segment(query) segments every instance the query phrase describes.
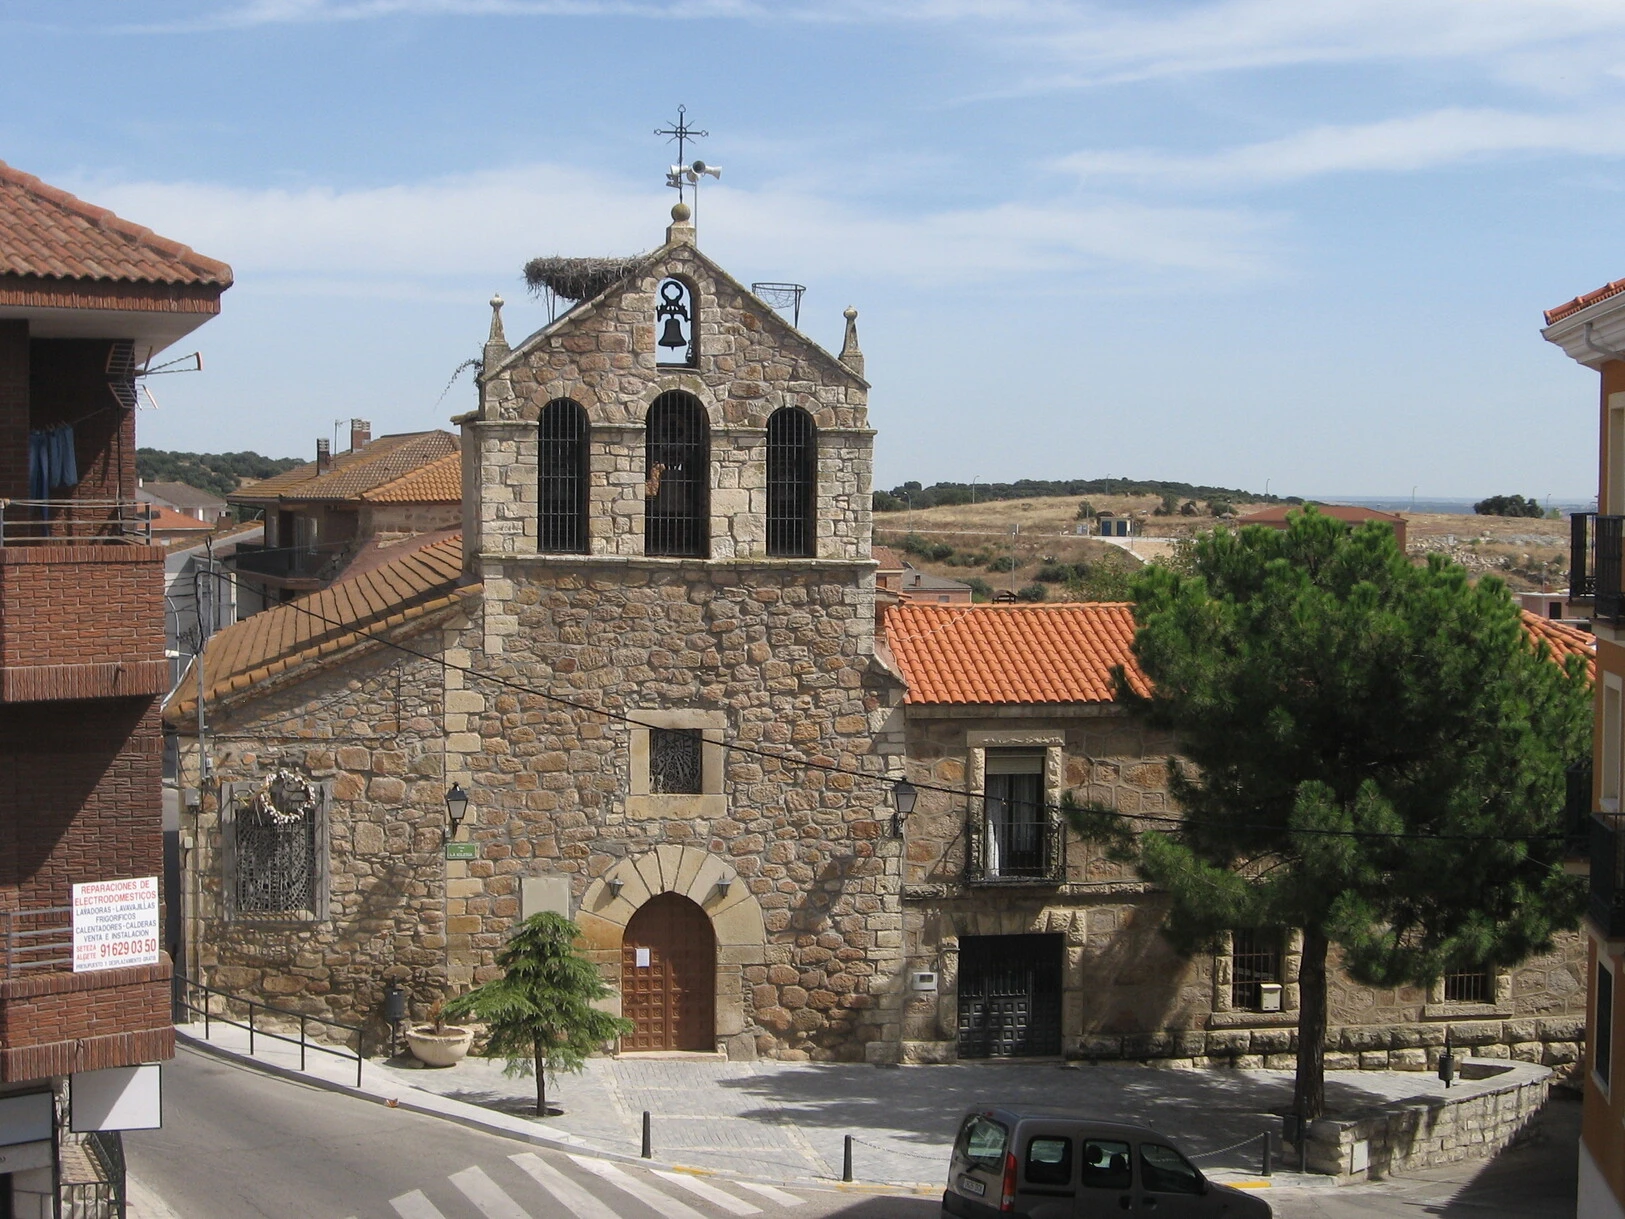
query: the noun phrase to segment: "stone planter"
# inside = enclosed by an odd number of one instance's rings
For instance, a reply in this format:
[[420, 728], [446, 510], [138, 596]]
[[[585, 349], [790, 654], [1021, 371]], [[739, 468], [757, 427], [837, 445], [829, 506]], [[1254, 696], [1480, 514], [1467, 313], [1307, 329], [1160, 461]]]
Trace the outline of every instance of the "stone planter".
[[454, 1065], [466, 1056], [471, 1046], [474, 1035], [473, 1029], [450, 1025], [437, 1032], [432, 1024], [410, 1028], [405, 1035], [413, 1055], [427, 1067], [448, 1067]]

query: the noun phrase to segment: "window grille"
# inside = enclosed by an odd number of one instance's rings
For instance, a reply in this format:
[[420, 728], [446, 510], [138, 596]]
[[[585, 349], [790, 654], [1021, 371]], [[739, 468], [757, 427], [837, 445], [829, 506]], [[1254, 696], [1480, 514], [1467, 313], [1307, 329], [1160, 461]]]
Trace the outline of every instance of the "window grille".
[[587, 509], [589, 430], [585, 410], [571, 399], [559, 399], [549, 403], [541, 413], [539, 429], [538, 549], [543, 553], [583, 553], [587, 551]]
[[989, 878], [1016, 877], [1044, 877], [1050, 875], [1051, 855], [1050, 817], [1044, 803], [1043, 772], [1045, 755], [1041, 752], [1005, 751], [987, 754], [983, 801], [985, 825], [984, 875]]
[[1492, 971], [1485, 968], [1446, 972], [1444, 976], [1444, 998], [1446, 1002], [1456, 1002], [1486, 1004], [1493, 1002], [1494, 992]]
[[234, 913], [300, 918], [321, 917], [322, 852], [321, 831], [326, 795], [324, 788], [279, 771], [267, 784], [237, 785], [232, 789], [232, 812], [226, 851], [230, 907]]
[[709, 553], [709, 448], [708, 425], [703, 405], [690, 394], [670, 390], [656, 397], [646, 421], [645, 546], [647, 555], [706, 558]]
[[767, 429], [768, 553], [773, 556], [794, 557], [813, 557], [815, 553], [816, 457], [816, 432], [811, 416], [799, 408], [787, 407], [774, 412], [768, 419]]
[[1231, 1000], [1233, 1009], [1255, 1009], [1261, 1008], [1261, 983], [1282, 983], [1282, 937], [1277, 929], [1238, 929], [1232, 932], [1232, 969]]
[[664, 795], [701, 794], [703, 771], [703, 737], [700, 729], [651, 729], [649, 735], [650, 793]]

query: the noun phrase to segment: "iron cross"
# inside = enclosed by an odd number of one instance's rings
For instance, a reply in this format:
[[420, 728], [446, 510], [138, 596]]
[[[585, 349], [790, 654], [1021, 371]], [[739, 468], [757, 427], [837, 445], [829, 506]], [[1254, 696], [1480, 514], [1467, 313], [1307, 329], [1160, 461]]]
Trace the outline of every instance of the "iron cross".
[[[655, 129], [654, 134], [668, 136], [668, 142], [675, 140], [679, 145], [678, 163], [683, 166], [687, 166], [686, 143], [691, 140], [708, 136], [708, 131], [695, 129], [686, 124], [686, 105], [679, 105], [679, 117], [674, 127]], [[680, 176], [676, 184], [679, 189], [681, 202], [684, 194], [684, 185]]]

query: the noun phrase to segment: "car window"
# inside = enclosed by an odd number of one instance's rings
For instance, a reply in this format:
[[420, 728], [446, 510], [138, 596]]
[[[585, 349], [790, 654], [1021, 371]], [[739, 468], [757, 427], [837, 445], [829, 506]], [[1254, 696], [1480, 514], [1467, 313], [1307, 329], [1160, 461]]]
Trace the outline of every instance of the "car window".
[[966, 1119], [955, 1146], [955, 1155], [977, 1166], [994, 1171], [1001, 1169], [1009, 1133], [1002, 1124], [980, 1115], [973, 1115]]
[[1071, 1183], [1072, 1171], [1072, 1142], [1070, 1138], [1054, 1136], [1037, 1136], [1028, 1140], [1024, 1173], [1028, 1182], [1037, 1185], [1066, 1185]]
[[1084, 1139], [1081, 1148], [1081, 1182], [1086, 1187], [1104, 1189], [1127, 1189], [1131, 1186], [1130, 1145], [1125, 1142], [1095, 1139]]
[[1140, 1144], [1140, 1159], [1142, 1186], [1147, 1192], [1178, 1194], [1200, 1194], [1202, 1190], [1202, 1178], [1195, 1168], [1171, 1147], [1153, 1144]]

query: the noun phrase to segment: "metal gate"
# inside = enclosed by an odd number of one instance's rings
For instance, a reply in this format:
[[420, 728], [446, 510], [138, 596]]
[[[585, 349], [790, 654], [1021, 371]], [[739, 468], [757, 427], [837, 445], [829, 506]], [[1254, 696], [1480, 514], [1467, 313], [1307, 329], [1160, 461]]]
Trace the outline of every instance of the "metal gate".
[[1061, 1052], [1062, 935], [965, 936], [960, 938], [958, 993], [958, 1053], [961, 1058], [1058, 1056]]

